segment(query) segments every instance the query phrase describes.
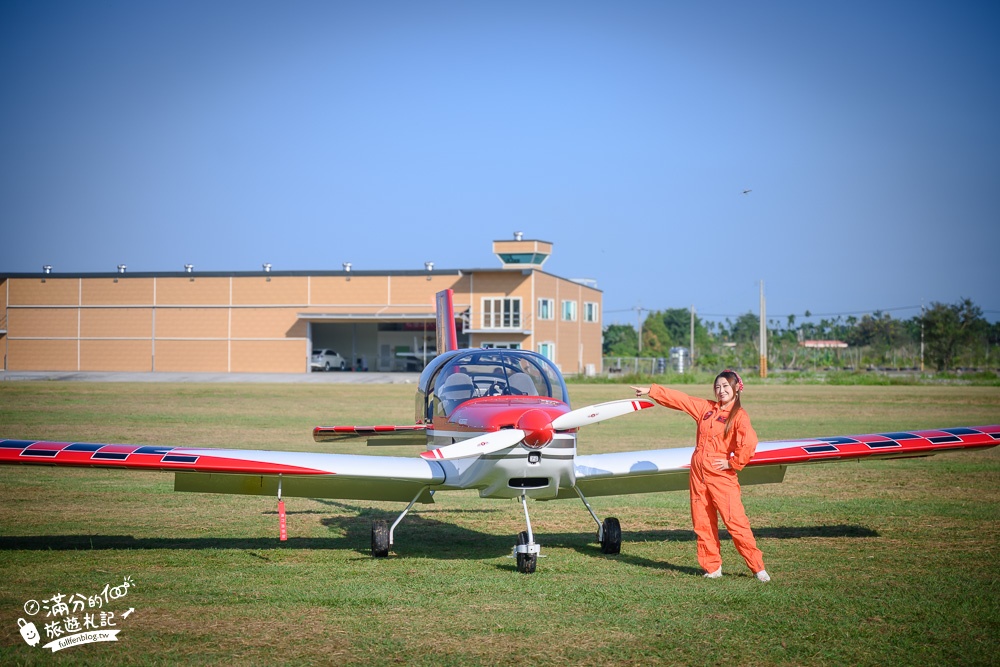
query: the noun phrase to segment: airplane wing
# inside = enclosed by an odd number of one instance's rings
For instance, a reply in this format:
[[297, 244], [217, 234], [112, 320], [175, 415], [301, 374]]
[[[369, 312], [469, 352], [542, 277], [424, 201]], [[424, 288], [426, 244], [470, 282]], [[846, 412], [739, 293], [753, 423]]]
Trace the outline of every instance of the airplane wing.
[[[843, 461], [871, 458], [904, 458], [929, 456], [946, 451], [990, 448], [1000, 444], [1000, 425], [965, 427], [780, 441], [760, 442], [752, 459], [739, 475], [741, 485], [782, 482], [787, 465], [805, 463]], [[585, 496], [618, 495], [688, 489], [689, 466], [693, 448], [665, 449], [577, 456], [575, 470], [577, 485]], [[576, 498], [573, 489], [560, 489], [558, 498]]]
[[368, 438], [367, 446], [425, 445], [427, 444], [426, 424], [401, 425], [354, 426], [320, 426], [314, 428], [313, 437], [316, 442], [332, 442], [364, 438]]
[[250, 495], [276, 495], [280, 478], [283, 496], [410, 502], [422, 489], [426, 489], [417, 502], [432, 503], [433, 499], [425, 487], [443, 484], [446, 474], [439, 463], [420, 458], [251, 450], [241, 450], [92, 443], [15, 440], [0, 440], [0, 464], [25, 464], [132, 469], [175, 472], [175, 490]]

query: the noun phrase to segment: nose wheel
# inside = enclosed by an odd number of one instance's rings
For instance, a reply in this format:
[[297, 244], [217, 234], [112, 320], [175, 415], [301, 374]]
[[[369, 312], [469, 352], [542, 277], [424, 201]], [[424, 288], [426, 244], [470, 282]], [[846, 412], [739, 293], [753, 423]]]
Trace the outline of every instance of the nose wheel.
[[527, 506], [526, 495], [522, 493], [521, 500], [525, 516], [527, 530], [518, 534], [516, 544], [514, 548], [514, 557], [516, 558], [517, 568], [519, 572], [526, 574], [534, 573], [537, 565], [537, 560], [540, 554], [540, 545], [534, 542]]
[[539, 545], [531, 545], [528, 531], [522, 531], [517, 538], [517, 545], [515, 548], [515, 554], [518, 572], [527, 574], [534, 573], [536, 569], [538, 555], [537, 551], [533, 553], [529, 552], [530, 547], [540, 548]]

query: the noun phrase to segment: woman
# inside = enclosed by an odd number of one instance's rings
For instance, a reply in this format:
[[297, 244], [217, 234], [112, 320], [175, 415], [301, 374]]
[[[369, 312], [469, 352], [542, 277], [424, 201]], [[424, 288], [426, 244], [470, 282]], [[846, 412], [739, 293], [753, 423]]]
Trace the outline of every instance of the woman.
[[747, 413], [741, 407], [740, 397], [744, 383], [735, 371], [725, 370], [715, 378], [714, 389], [716, 401], [701, 399], [655, 384], [651, 386], [633, 386], [637, 396], [648, 394], [650, 398], [666, 407], [682, 411], [692, 416], [697, 422], [697, 439], [690, 466], [690, 492], [692, 520], [697, 539], [698, 559], [708, 578], [722, 577], [718, 519], [720, 515], [736, 548], [759, 581], [768, 582], [770, 578], [765, 570], [761, 551], [757, 547], [742, 501], [737, 472], [745, 466], [754, 454], [758, 440]]

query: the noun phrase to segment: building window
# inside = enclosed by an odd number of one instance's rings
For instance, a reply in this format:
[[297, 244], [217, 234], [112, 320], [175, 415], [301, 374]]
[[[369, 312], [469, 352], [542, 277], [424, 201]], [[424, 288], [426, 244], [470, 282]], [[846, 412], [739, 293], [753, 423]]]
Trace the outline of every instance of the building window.
[[554, 319], [554, 299], [540, 298], [538, 301], [538, 319], [543, 320], [550, 320]]
[[564, 300], [562, 303], [562, 321], [576, 321], [577, 317], [577, 302], [568, 300]]
[[537, 349], [538, 353], [552, 361], [555, 361], [555, 347], [554, 343], [548, 342], [542, 342], [538, 344]]
[[521, 343], [503, 342], [485, 342], [480, 346], [487, 349], [521, 349]]
[[497, 328], [521, 328], [521, 298], [484, 298], [482, 304], [482, 329]]
[[584, 302], [584, 322], [597, 322], [599, 317], [598, 303], [594, 302]]

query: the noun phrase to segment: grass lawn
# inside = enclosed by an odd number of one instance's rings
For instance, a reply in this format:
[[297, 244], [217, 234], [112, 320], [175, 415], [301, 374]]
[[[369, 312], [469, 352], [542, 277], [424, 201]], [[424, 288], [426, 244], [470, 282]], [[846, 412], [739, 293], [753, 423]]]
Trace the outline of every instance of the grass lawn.
[[[621, 555], [603, 556], [595, 540], [596, 527], [580, 501], [531, 502], [532, 526], [543, 555], [535, 575], [518, 574], [510, 552], [524, 519], [518, 501], [480, 499], [475, 492], [440, 493], [433, 505], [417, 506], [397, 528], [393, 555], [378, 562], [369, 557], [371, 519], [395, 519], [403, 504], [286, 498], [289, 540], [280, 543], [275, 498], [174, 493], [172, 474], [0, 465], [0, 665], [15, 664], [339, 664], [475, 665], [518, 664], [937, 665], [1000, 664], [1000, 448], [915, 459], [790, 467], [783, 484], [745, 487], [744, 500], [773, 582], [764, 586], [754, 580], [728, 540], [723, 541], [724, 578], [710, 581], [699, 576], [686, 492], [591, 499], [598, 515], [619, 517], [624, 534]], [[9, 382], [0, 384], [0, 438], [15, 438], [301, 450], [416, 456], [418, 449], [312, 442], [311, 428], [318, 425], [413, 422], [412, 385], [214, 385]], [[1000, 387], [750, 385], [744, 403], [762, 440], [1000, 423]], [[45, 609], [30, 617], [23, 605], [61, 595], [90, 599], [128, 578], [134, 583], [123, 596], [77, 613], [112, 613], [119, 641], [70, 647], [55, 653], [22, 642], [17, 619], [33, 620], [47, 644]], [[684, 415], [659, 408], [585, 428], [579, 446], [584, 453], [693, 445], [694, 423]], [[633, 396], [624, 385], [570, 385], [574, 406]], [[709, 398], [709, 386], [681, 388]]]

